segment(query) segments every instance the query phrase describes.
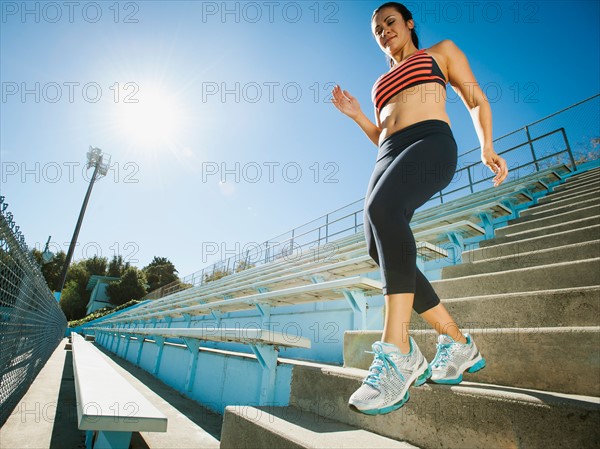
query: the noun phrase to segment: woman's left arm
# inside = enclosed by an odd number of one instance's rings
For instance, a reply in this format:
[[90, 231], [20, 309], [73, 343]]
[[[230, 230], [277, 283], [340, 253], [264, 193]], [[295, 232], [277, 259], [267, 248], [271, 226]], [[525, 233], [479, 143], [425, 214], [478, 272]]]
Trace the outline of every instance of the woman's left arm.
[[494, 152], [493, 148], [492, 131], [492, 115], [490, 105], [485, 95], [479, 86], [474, 76], [464, 53], [450, 40], [443, 40], [440, 46], [446, 57], [449, 82], [469, 111], [481, 146], [481, 161], [497, 175], [493, 178], [494, 186], [500, 185], [508, 175], [508, 171], [505, 160]]

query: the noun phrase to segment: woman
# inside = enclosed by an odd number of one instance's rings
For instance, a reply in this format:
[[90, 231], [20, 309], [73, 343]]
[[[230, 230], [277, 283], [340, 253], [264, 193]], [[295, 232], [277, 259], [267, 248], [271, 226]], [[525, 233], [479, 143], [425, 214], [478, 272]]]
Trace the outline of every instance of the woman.
[[[481, 145], [481, 161], [495, 173], [494, 186], [498, 186], [508, 175], [506, 162], [493, 150], [491, 108], [475, 79], [464, 53], [451, 40], [444, 40], [427, 49], [418, 49], [419, 44], [412, 15], [404, 5], [389, 1], [374, 11], [371, 25], [374, 36], [383, 52], [390, 57], [390, 71], [380, 77], [373, 86], [372, 97], [375, 108], [376, 125], [367, 118], [354, 97], [336, 85], [332, 92], [332, 101], [336, 108], [354, 120], [378, 148], [376, 164], [368, 187], [364, 209], [364, 229], [369, 253], [380, 267], [385, 303], [384, 329], [381, 340], [373, 344], [374, 360], [361, 386], [348, 400], [352, 410], [368, 414], [384, 414], [400, 408], [409, 398], [408, 388], [413, 382], [419, 386], [430, 377], [433, 382], [455, 384], [461, 382], [463, 371], [475, 372], [486, 365], [470, 335], [462, 333], [439, 299], [429, 282], [416, 266], [416, 245], [409, 224], [415, 210], [450, 183], [457, 166], [457, 147], [445, 109], [446, 84], [450, 83], [469, 110]], [[439, 333], [436, 355], [430, 366], [408, 331], [412, 307]]]

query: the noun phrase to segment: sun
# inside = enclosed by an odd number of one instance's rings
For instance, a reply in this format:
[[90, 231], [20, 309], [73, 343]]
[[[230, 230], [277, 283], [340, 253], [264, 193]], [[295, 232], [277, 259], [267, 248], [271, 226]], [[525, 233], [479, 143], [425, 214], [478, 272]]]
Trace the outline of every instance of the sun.
[[119, 105], [116, 119], [121, 132], [131, 144], [141, 146], [168, 145], [178, 138], [181, 131], [185, 114], [181, 105], [174, 95], [170, 95], [167, 91], [157, 88], [149, 88], [145, 89], [141, 86], [133, 101], [124, 102]]

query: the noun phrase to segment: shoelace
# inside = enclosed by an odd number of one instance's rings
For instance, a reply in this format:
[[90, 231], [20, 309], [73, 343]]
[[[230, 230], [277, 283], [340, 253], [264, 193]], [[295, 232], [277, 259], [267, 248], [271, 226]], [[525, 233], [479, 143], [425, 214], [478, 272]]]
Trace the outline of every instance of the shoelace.
[[381, 379], [379, 378], [384, 367], [388, 372], [390, 369], [390, 365], [394, 369], [404, 382], [405, 378], [389, 355], [382, 350], [376, 350], [374, 351], [364, 351], [375, 355], [375, 358], [369, 369], [370, 373], [363, 382], [370, 385], [375, 388], [378, 388], [378, 384]]
[[454, 343], [448, 343], [444, 344], [437, 344], [437, 353], [431, 365], [433, 367], [443, 367], [448, 361], [450, 357]]

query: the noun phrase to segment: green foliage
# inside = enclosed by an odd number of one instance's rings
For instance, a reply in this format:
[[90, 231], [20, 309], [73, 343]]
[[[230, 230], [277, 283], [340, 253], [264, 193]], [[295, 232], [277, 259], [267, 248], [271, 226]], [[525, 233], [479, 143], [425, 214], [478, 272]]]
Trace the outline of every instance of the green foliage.
[[84, 263], [85, 267], [90, 276], [95, 275], [106, 276], [107, 260], [105, 257], [92, 256], [94, 257], [86, 259], [85, 258]]
[[[95, 257], [90, 259], [76, 262], [71, 264], [67, 272], [65, 284], [61, 293], [60, 306], [68, 319], [78, 319], [85, 315], [86, 309], [91, 293], [85, 290], [90, 277], [90, 270], [92, 270], [92, 274], [104, 274], [106, 267], [106, 259]], [[42, 273], [50, 290], [54, 292], [59, 290], [61, 286], [61, 277], [66, 258], [66, 254], [62, 251], [58, 252], [50, 262], [45, 264], [42, 263], [42, 252], [33, 248], [32, 253], [37, 262], [40, 264]]]
[[109, 284], [106, 288], [106, 293], [110, 300], [111, 304], [118, 306], [123, 304], [131, 300], [140, 300], [146, 293], [146, 281], [144, 272], [135, 267], [129, 267], [124, 272], [120, 280]]
[[71, 328], [76, 327], [104, 316], [122, 309], [127, 308], [139, 303], [141, 301], [133, 300], [126, 303], [116, 307], [105, 307], [97, 310], [88, 315], [81, 319], [77, 320], [69, 321], [67, 325]]
[[86, 295], [88, 296], [87, 300], [89, 300], [90, 292], [86, 291], [88, 280], [89, 282], [90, 275], [87, 270], [85, 261], [81, 260], [71, 264], [67, 272], [66, 280], [65, 285], [71, 281], [75, 281], [77, 285], [79, 294], [83, 299]]
[[66, 258], [65, 252], [61, 251], [54, 255], [54, 258], [49, 263], [43, 264], [42, 261], [42, 252], [33, 248], [32, 252], [35, 259], [40, 264], [42, 273], [50, 290], [56, 291], [60, 288], [61, 276]]
[[167, 258], [155, 256], [150, 264], [143, 268], [149, 288], [149, 292], [155, 290], [163, 286], [173, 283], [179, 279], [176, 273], [178, 273], [173, 264]]
[[121, 277], [125, 270], [130, 267], [129, 262], [124, 263], [121, 255], [117, 255], [119, 256], [114, 256], [108, 265], [107, 276], [114, 277]]
[[[131, 266], [129, 262], [124, 262], [122, 256], [113, 256], [109, 263], [107, 258], [97, 256], [72, 263], [68, 269], [65, 284], [71, 283], [65, 303], [65, 312], [69, 319], [80, 319], [84, 316], [91, 292], [86, 290], [90, 277], [94, 275], [117, 277], [121, 278], [127, 274], [126, 278], [107, 286], [107, 294], [112, 304], [122, 304], [133, 299], [137, 300], [143, 297], [148, 289], [153, 290], [179, 281], [175, 267], [166, 257], [154, 257], [151, 263], [142, 270]], [[61, 276], [66, 257], [65, 252], [58, 252], [52, 261], [46, 264], [42, 264], [42, 252], [34, 249], [32, 253], [40, 265], [48, 286], [52, 291], [56, 291], [60, 288]]]
[[79, 290], [80, 290], [76, 280], [70, 280], [66, 284], [61, 293], [60, 302], [59, 304], [68, 320], [71, 320], [79, 318], [85, 315], [86, 309], [86, 303], [82, 301]]

